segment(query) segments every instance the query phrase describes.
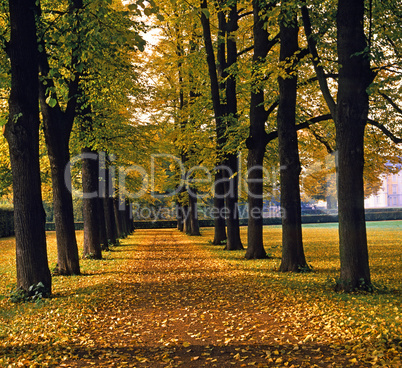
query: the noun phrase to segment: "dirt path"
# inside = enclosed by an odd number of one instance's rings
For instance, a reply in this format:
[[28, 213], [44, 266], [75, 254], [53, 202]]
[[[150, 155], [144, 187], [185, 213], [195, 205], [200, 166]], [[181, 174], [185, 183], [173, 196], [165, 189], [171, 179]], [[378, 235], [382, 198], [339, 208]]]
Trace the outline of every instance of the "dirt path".
[[174, 230], [160, 230], [156, 231], [138, 230], [134, 239], [140, 242], [134, 248], [129, 262], [108, 291], [99, 307], [96, 319], [87, 322], [86, 327], [81, 333], [82, 340], [86, 341], [85, 346], [75, 346], [77, 359], [64, 362], [61, 366], [72, 367], [103, 366], [130, 367], [245, 367], [249, 366], [264, 367], [277, 366], [300, 367], [345, 367], [354, 365], [350, 355], [342, 355], [341, 350], [334, 345], [309, 341], [309, 330], [315, 328], [313, 321], [307, 321], [301, 317], [300, 321], [294, 319], [294, 314], [288, 318], [283, 308], [275, 308], [282, 296], [260, 287], [257, 277], [239, 272], [226, 262], [212, 258], [211, 254], [194, 240]]

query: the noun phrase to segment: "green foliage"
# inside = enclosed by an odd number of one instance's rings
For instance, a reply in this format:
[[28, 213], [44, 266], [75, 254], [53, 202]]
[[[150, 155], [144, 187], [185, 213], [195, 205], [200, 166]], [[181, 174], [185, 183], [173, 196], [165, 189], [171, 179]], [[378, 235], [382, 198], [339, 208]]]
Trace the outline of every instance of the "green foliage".
[[366, 283], [366, 282], [363, 278], [359, 280], [358, 284], [354, 285], [351, 280], [342, 281], [338, 277], [335, 281], [335, 290], [338, 291], [350, 293], [372, 293], [374, 290], [374, 286], [371, 284]]
[[31, 285], [27, 291], [20, 288], [17, 288], [10, 292], [9, 298], [12, 303], [22, 303], [31, 302], [38, 303], [44, 298], [49, 297], [49, 292], [42, 282]]
[[302, 265], [304, 266], [299, 266], [298, 268], [298, 272], [301, 273], [306, 273], [311, 272], [313, 271], [313, 267], [310, 265]]
[[89, 254], [85, 254], [83, 257], [84, 259], [93, 260], [99, 259], [94, 255], [96, 254], [92, 253], [87, 253]]

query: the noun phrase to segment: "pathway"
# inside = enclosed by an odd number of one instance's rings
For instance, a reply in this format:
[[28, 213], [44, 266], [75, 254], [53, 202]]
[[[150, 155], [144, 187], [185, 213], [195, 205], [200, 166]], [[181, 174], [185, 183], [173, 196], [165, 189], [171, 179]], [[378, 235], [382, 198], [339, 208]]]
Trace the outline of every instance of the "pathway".
[[287, 317], [286, 310], [275, 307], [283, 296], [261, 288], [257, 276], [238, 271], [226, 261], [216, 259], [201, 245], [197, 244], [197, 238], [191, 238], [171, 229], [165, 230], [136, 230], [135, 239], [141, 239], [140, 244], [136, 245], [130, 263], [116, 280], [113, 291], [106, 295], [98, 310], [97, 318], [87, 322], [85, 329], [81, 333], [88, 345], [77, 349], [77, 360], [67, 361], [60, 366], [73, 367], [126, 367], [246, 367], [250, 366], [261, 367], [281, 366], [294, 367], [340, 367], [353, 366], [350, 355], [342, 355], [341, 350], [332, 345], [310, 341], [309, 331], [314, 328], [314, 322], [302, 318], [298, 321], [291, 316]]

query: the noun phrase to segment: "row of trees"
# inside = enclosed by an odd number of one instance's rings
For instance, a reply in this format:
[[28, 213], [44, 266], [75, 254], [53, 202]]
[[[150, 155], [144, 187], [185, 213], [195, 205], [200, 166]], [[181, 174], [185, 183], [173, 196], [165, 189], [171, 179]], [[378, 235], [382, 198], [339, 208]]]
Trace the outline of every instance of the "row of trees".
[[51, 178], [58, 253], [57, 272], [64, 275], [80, 274], [78, 247], [75, 234], [70, 167], [70, 153], [82, 153], [82, 161], [78, 175], [84, 194], [97, 194], [84, 196], [83, 203], [84, 231], [84, 257], [101, 258], [101, 250], [133, 230], [132, 226], [130, 204], [126, 201], [122, 192], [117, 193], [106, 160], [101, 160], [98, 152], [107, 150], [110, 154], [121, 152], [122, 137], [133, 133], [127, 123], [131, 104], [129, 95], [137, 93], [140, 88], [132, 62], [134, 53], [143, 48], [144, 42], [139, 34], [142, 28], [141, 23], [133, 20], [134, 15], [140, 15], [142, 2], [127, 8], [117, 1], [85, 1], [79, 0], [51, 2], [13, 0], [1, 3], [1, 20], [4, 32], [1, 36], [2, 46], [2, 93], [8, 97], [8, 117], [5, 122], [4, 133], [8, 143], [11, 166], [16, 243], [17, 286], [29, 294], [30, 286], [42, 284], [44, 294], [51, 294], [51, 279], [46, 252], [45, 217], [42, 202], [40, 162], [40, 127], [43, 127]]
[[[394, 169], [390, 163], [400, 162], [400, 150], [396, 144], [400, 143], [400, 104], [401, 52], [397, 29], [400, 25], [400, 9], [395, 5], [362, 1], [244, 1], [234, 0], [202, 2], [162, 2], [159, 8], [165, 19], [154, 22], [160, 30], [160, 41], [154, 48], [151, 59], [147, 56], [146, 74], [153, 77], [154, 96], [147, 107], [160, 119], [171, 123], [176, 150], [189, 167], [201, 164], [215, 169], [214, 209], [225, 207], [226, 218], [216, 215], [214, 244], [225, 242], [228, 250], [242, 249], [237, 212], [239, 171], [238, 162], [239, 151], [247, 151], [249, 220], [246, 258], [266, 258], [262, 234], [262, 212], [264, 185], [263, 165], [279, 165], [283, 233], [281, 271], [300, 271], [309, 269], [303, 251], [300, 202], [300, 186], [301, 162], [310, 163], [318, 156], [334, 162], [332, 170], [326, 167], [313, 170], [302, 177], [306, 189], [318, 197], [334, 198], [324, 176], [336, 172], [338, 193], [341, 272], [338, 288], [345, 290], [371, 289], [364, 210], [364, 197], [379, 189], [381, 174]], [[193, 189], [188, 197], [180, 195], [177, 200], [179, 209], [186, 206], [196, 195]], [[186, 177], [189, 189], [196, 184], [192, 177]]]

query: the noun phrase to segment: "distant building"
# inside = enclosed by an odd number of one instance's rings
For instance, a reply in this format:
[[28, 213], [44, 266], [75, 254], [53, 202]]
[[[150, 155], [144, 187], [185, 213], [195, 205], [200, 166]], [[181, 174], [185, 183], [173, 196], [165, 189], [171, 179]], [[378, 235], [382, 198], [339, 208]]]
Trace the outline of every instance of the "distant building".
[[381, 189], [374, 195], [371, 195], [369, 198], [365, 199], [365, 208], [373, 208], [396, 207], [402, 207], [402, 168], [397, 174], [391, 174], [384, 177], [383, 180]]

